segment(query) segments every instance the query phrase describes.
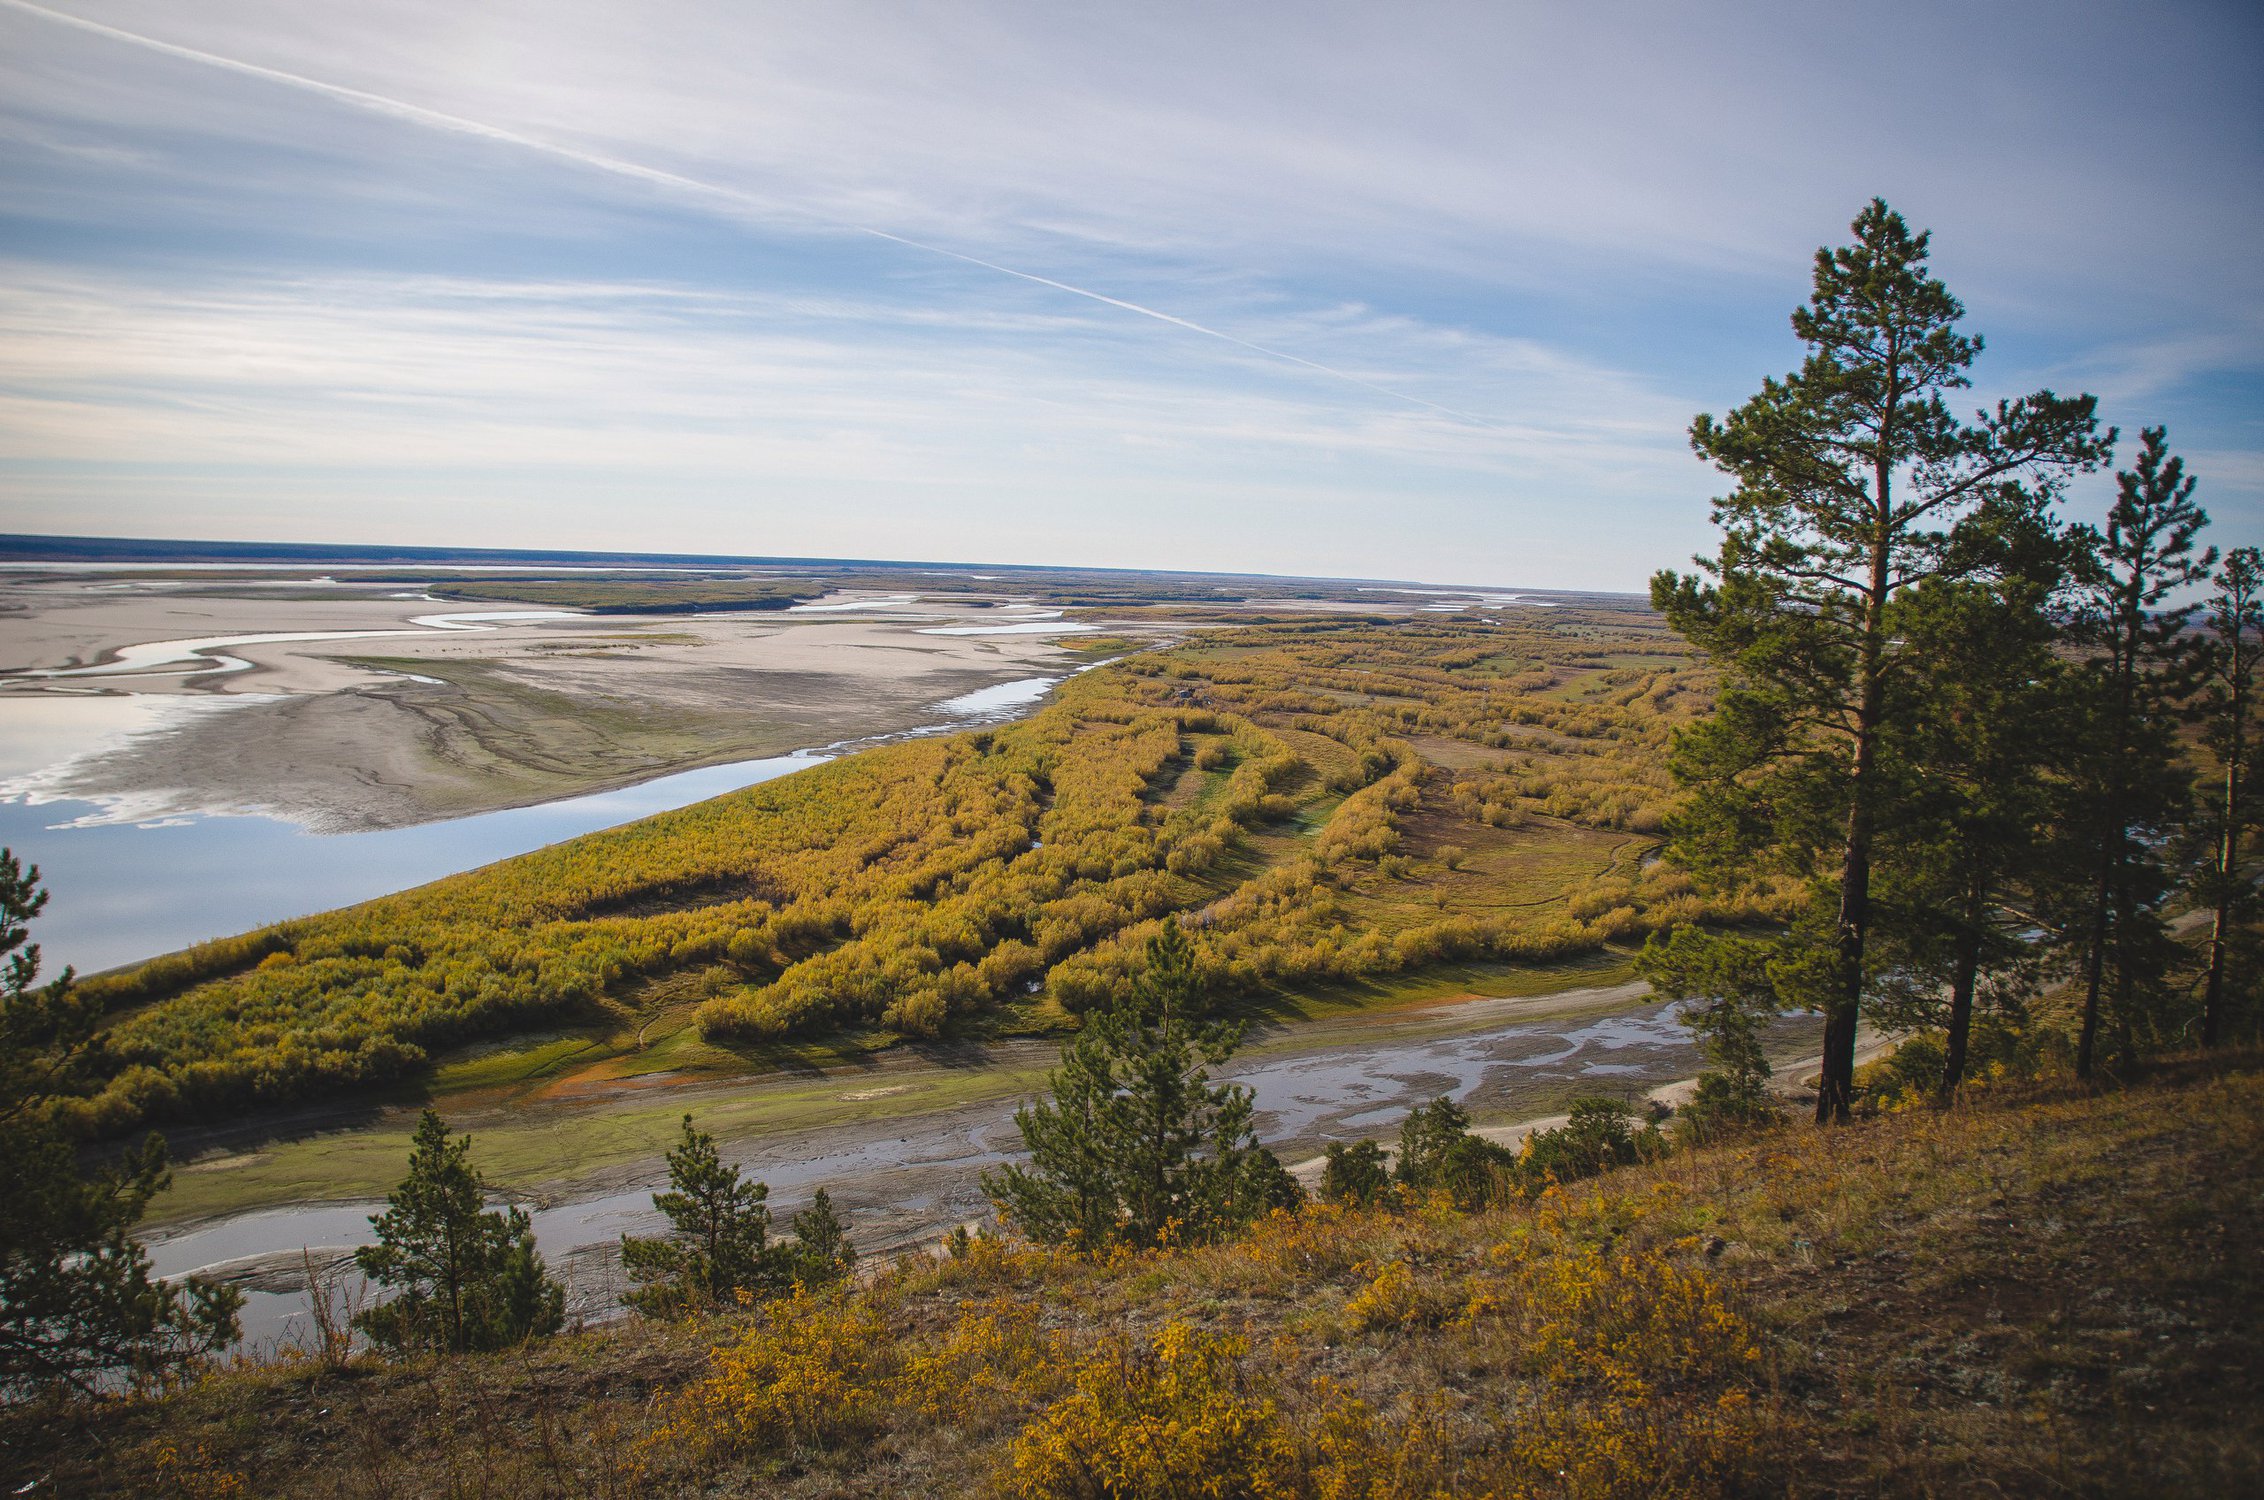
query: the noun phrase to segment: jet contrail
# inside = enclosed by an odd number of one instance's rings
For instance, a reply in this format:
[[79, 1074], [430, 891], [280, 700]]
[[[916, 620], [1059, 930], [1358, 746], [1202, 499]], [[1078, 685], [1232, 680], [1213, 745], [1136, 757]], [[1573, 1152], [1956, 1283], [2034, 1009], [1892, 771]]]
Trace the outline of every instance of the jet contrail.
[[128, 45], [315, 94], [386, 117], [528, 150], [622, 177], [762, 211], [792, 213], [834, 229], [864, 235], [1029, 282], [1147, 318], [1334, 378], [1389, 398], [1476, 425], [1496, 428], [1499, 423], [1368, 381], [1360, 376], [1150, 307], [891, 232], [819, 216], [771, 202], [751, 194], [616, 157], [572, 147], [420, 105], [166, 41], [21, 0], [0, 0], [0, 6]]

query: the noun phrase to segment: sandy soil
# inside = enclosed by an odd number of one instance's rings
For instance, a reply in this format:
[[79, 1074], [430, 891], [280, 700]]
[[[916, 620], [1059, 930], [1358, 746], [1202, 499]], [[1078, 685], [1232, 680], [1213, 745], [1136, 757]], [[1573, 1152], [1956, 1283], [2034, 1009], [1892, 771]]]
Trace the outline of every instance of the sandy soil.
[[[433, 600], [397, 585], [219, 591], [132, 580], [0, 581], [0, 698], [134, 694], [238, 701], [235, 712], [187, 715], [45, 775], [47, 795], [126, 796], [165, 810], [267, 811], [327, 832], [378, 828], [552, 800], [705, 765], [766, 756], [935, 722], [934, 704], [991, 684], [1062, 672], [1074, 659], [1045, 634], [934, 634], [934, 630], [1039, 623], [1040, 612], [955, 600], [902, 602], [902, 595], [826, 600], [849, 608], [739, 614], [546, 618], [526, 607]], [[211, 647], [204, 659], [244, 661], [243, 670], [211, 670], [181, 659], [129, 674], [105, 672], [128, 648], [166, 641], [323, 632], [372, 635]], [[421, 618], [509, 612], [524, 617], [462, 621], [452, 630], [415, 624]]]

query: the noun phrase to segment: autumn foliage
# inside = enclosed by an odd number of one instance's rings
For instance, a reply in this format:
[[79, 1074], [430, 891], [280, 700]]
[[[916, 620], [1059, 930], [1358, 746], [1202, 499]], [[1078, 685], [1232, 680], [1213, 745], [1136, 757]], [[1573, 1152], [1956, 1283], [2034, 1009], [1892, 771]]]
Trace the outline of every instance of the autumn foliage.
[[1078, 676], [1032, 719], [983, 733], [901, 743], [359, 906], [195, 949], [87, 986], [112, 1011], [101, 1091], [80, 1103], [83, 1124], [112, 1132], [146, 1119], [237, 1110], [405, 1076], [450, 1045], [537, 1025], [618, 1023], [657, 994], [691, 995], [711, 1041], [753, 1046], [816, 1034], [931, 1036], [971, 1017], [1004, 1013], [1044, 1027], [1128, 988], [1147, 939], [1167, 916], [1186, 921], [1205, 992], [1218, 996], [1400, 973], [1448, 960], [1561, 958], [1697, 916], [1755, 910], [1743, 896], [1701, 905], [1682, 876], [1644, 861], [1668, 794], [1660, 747], [1704, 697], [1678, 646], [1639, 614], [1563, 611], [1542, 623], [1328, 621], [1237, 630]]

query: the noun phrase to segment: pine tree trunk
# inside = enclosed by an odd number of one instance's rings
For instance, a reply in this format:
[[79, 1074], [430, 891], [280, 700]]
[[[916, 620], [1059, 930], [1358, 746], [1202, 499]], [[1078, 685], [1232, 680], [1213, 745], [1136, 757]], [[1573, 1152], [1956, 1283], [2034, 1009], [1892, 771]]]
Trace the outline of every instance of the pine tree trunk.
[[2113, 863], [2111, 853], [2103, 853], [2093, 896], [2093, 911], [2085, 965], [2085, 991], [2076, 1062], [2077, 1077], [2088, 1081], [2093, 1072], [2101, 1005], [2105, 956], [2108, 937], [2110, 871]]
[[1952, 983], [1944, 1071], [1937, 1096], [1944, 1105], [1953, 1102], [1965, 1071], [1982, 944], [1981, 920], [1983, 903], [1977, 890], [1969, 894], [1965, 925], [1960, 936]]
[[2118, 1074], [2127, 1076], [2137, 1056], [2137, 1046], [2133, 1028], [2134, 1002], [2134, 972], [2130, 956], [2126, 953], [2117, 966], [2116, 1008], [2115, 1015]]
[[1854, 1055], [1868, 919], [1869, 832], [1866, 810], [1858, 806], [1852, 813], [1842, 877], [1842, 900], [1837, 934], [1840, 992], [1829, 1001], [1822, 1047], [1821, 1074], [1816, 1112], [1817, 1124], [1845, 1122], [1849, 1116], [1853, 1090]]
[[1890, 583], [1891, 541], [1890, 472], [1882, 462], [1875, 477], [1878, 504], [1870, 569], [1870, 593], [1865, 609], [1860, 654], [1861, 677], [1854, 732], [1849, 809], [1842, 870], [1840, 912], [1836, 931], [1838, 992], [1828, 1000], [1816, 1118], [1818, 1124], [1847, 1121], [1853, 1092], [1854, 1053], [1862, 990], [1869, 915], [1872, 829], [1872, 794], [1878, 728], [1884, 712], [1885, 603]]
[[2131, 752], [2130, 731], [2145, 614], [2140, 591], [2143, 581], [2134, 574], [2132, 583], [2125, 587], [2119, 610], [2121, 617], [2114, 665], [2117, 696], [2108, 773], [2108, 804], [2103, 817], [2099, 870], [2095, 886], [2092, 928], [2086, 966], [2085, 998], [2076, 1065], [2078, 1079], [2090, 1079], [2095, 1063], [2111, 905], [2125, 830], [2123, 788]]
[[2229, 898], [2220, 893], [2213, 917], [2203, 1001], [2200, 1041], [2204, 1049], [2217, 1047], [2220, 1038], [2223, 979], [2225, 967]]
[[2236, 681], [2233, 702], [2234, 727], [2228, 755], [2222, 819], [2215, 862], [2216, 890], [2202, 1013], [2201, 1042], [2204, 1048], [2214, 1048], [2220, 1040], [2223, 987], [2233, 894], [2239, 871], [2241, 777], [2246, 706]]

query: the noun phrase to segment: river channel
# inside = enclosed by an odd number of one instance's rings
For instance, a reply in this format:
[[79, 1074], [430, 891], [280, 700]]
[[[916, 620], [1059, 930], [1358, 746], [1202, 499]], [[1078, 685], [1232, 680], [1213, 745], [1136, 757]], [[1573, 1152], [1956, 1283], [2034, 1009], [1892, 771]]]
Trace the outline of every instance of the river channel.
[[[1700, 1063], [1688, 1033], [1644, 985], [1622, 984], [1519, 999], [1481, 998], [1267, 1029], [1218, 1075], [1253, 1091], [1259, 1135], [1289, 1162], [1315, 1155], [1328, 1141], [1391, 1136], [1410, 1107], [1441, 1095], [1455, 1097], [1483, 1121], [1552, 1114], [1576, 1093], [1603, 1093], [1637, 1102], [1653, 1088], [1691, 1074]], [[820, 1130], [773, 1132], [721, 1142], [727, 1158], [770, 1187], [770, 1206], [779, 1224], [822, 1186], [844, 1211], [855, 1241], [867, 1254], [884, 1254], [931, 1242], [953, 1225], [987, 1218], [981, 1174], [1022, 1155], [1012, 1114], [1021, 1100], [1041, 1090], [1053, 1046], [1013, 1041], [940, 1065], [998, 1071], [996, 1097], [954, 1108], [876, 1117]], [[181, 1228], [149, 1242], [158, 1273], [176, 1277], [196, 1271], [234, 1281], [248, 1293], [242, 1322], [247, 1346], [269, 1348], [305, 1341], [310, 1331], [304, 1261], [329, 1268], [342, 1292], [366, 1296], [346, 1259], [352, 1247], [372, 1242], [370, 1219], [382, 1202], [351, 1201], [267, 1207]], [[529, 1206], [539, 1248], [570, 1287], [570, 1304], [581, 1318], [602, 1319], [619, 1308], [618, 1238], [664, 1229], [650, 1196], [666, 1182], [658, 1161]], [[757, 1090], [809, 1090], [807, 1078], [770, 1077], [682, 1089], [679, 1106], [696, 1114]], [[1814, 1021], [1780, 1021], [1769, 1040], [1772, 1055], [1792, 1059], [1814, 1044]], [[920, 1062], [883, 1075], [902, 1084], [939, 1064]], [[844, 1074], [834, 1087], [870, 1085], [870, 1074]]]

